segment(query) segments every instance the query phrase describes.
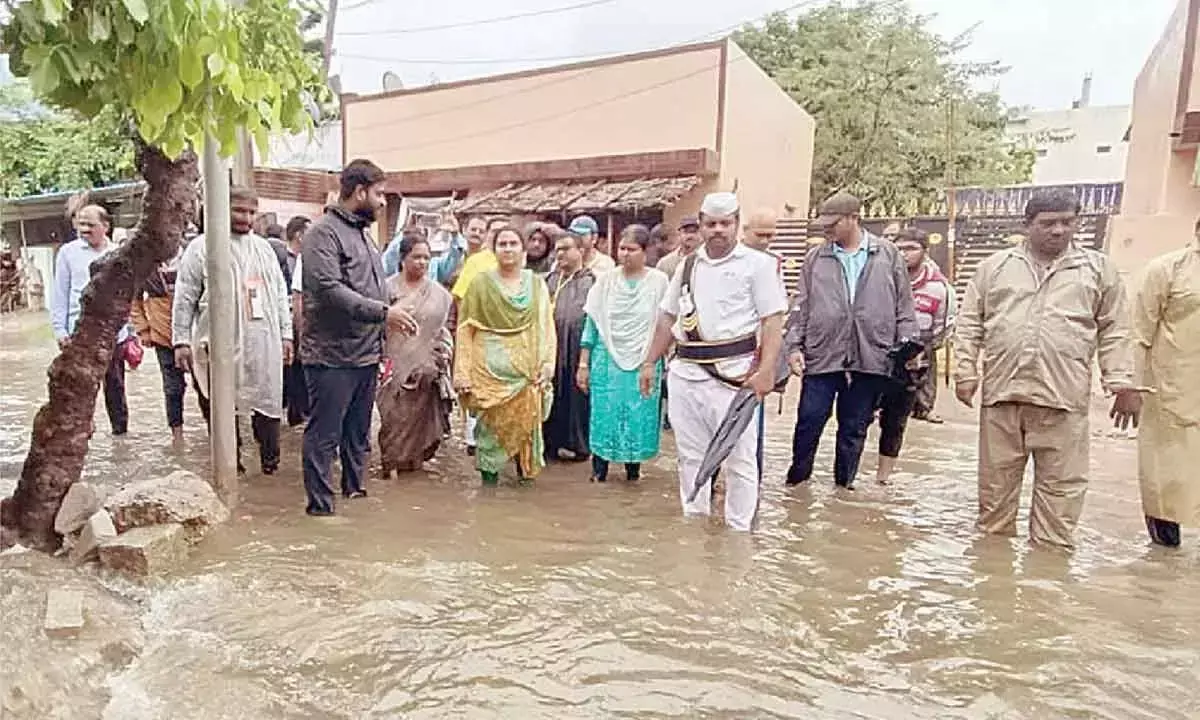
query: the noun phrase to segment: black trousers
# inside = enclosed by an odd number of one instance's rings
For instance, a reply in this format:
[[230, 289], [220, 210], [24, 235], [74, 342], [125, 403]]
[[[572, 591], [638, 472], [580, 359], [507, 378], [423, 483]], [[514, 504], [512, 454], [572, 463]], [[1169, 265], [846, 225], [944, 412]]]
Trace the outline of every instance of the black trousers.
[[[280, 448], [281, 420], [254, 411], [251, 415], [252, 435], [259, 447], [260, 469], [268, 475], [276, 471], [280, 462]], [[211, 434], [211, 404], [193, 375], [193, 388], [195, 389], [200, 411]], [[238, 455], [238, 468], [239, 472], [244, 470], [241, 457], [243, 442], [240, 426], [235, 420], [235, 427]]]
[[166, 414], [169, 427], [174, 428], [182, 427], [184, 423], [184, 413], [183, 400], [186, 389], [185, 375], [175, 364], [173, 348], [155, 345], [155, 350], [162, 379]]
[[367, 367], [347, 368], [304, 365], [311, 408], [303, 442], [303, 475], [308, 502], [307, 509], [311, 512], [329, 512], [333, 511], [332, 465], [335, 454], [341, 455], [341, 491], [346, 496], [363, 491], [369, 445], [369, 435], [378, 378], [378, 367], [373, 364]]
[[911, 415], [918, 396], [918, 391], [894, 381], [887, 383], [880, 396], [879, 403], [880, 436], [878, 450], [879, 455], [892, 458], [898, 458], [901, 451], [908, 420]]
[[122, 345], [117, 345], [112, 352], [110, 363], [105, 375], [103, 387], [105, 406], [113, 434], [118, 436], [127, 434], [129, 414], [126, 396], [125, 375], [126, 369], [123, 349]]
[[856, 478], [868, 429], [873, 417], [879, 395], [887, 378], [861, 373], [836, 372], [804, 376], [793, 442], [793, 455], [786, 482], [794, 486], [811, 478], [821, 435], [836, 403], [838, 425], [836, 442], [834, 475], [836, 484], [843, 487], [850, 487]]
[[[601, 482], [606, 482], [610, 465], [611, 462], [594, 454], [592, 456], [592, 474], [595, 479]], [[641, 463], [624, 463], [627, 480], [635, 481], [640, 478]]]
[[292, 363], [284, 367], [283, 380], [283, 394], [284, 404], [287, 411], [287, 421], [289, 426], [294, 427], [304, 423], [307, 419], [310, 411], [308, 392], [304, 369], [299, 357], [295, 357]]

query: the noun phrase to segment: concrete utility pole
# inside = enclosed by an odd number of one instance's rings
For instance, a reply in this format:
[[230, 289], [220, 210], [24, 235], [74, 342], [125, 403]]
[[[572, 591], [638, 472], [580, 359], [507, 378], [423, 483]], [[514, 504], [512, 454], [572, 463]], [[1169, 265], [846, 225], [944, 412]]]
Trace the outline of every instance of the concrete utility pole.
[[331, 61], [335, 31], [336, 16], [338, 11], [338, 0], [329, 0], [324, 41], [323, 56], [323, 78], [328, 78]]
[[210, 334], [209, 398], [211, 405], [210, 443], [214, 489], [229, 508], [236, 504], [238, 494], [236, 424], [235, 314], [238, 302], [233, 278], [230, 227], [230, 184], [227, 163], [219, 156], [219, 144], [210, 132], [205, 141], [202, 164], [205, 191], [204, 216], [207, 283], [211, 327]]

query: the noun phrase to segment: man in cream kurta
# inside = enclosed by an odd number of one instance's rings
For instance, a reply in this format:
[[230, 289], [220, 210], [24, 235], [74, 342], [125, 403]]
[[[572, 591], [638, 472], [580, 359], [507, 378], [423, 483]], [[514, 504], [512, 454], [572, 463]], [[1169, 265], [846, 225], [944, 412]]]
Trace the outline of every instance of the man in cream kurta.
[[[238, 415], [251, 415], [253, 434], [260, 447], [261, 470], [265, 474], [272, 474], [278, 469], [280, 424], [283, 414], [283, 367], [292, 360], [292, 319], [289, 293], [276, 253], [268, 241], [252, 232], [252, 223], [257, 207], [257, 197], [244, 187], [231, 190], [231, 242], [235, 295], [239, 300], [235, 318], [236, 404]], [[181, 370], [192, 373], [206, 421], [209, 393], [208, 374], [211, 325], [205, 241], [201, 235], [190, 243], [180, 259], [173, 306], [172, 331], [177, 363]]]
[[[715, 433], [740, 386], [751, 387], [761, 400], [773, 390], [787, 302], [773, 257], [738, 243], [738, 202], [733, 193], [714, 193], [705, 198], [699, 217], [704, 244], [696, 250], [692, 277], [687, 279], [687, 261], [675, 273], [660, 306], [661, 313], [656, 333], [639, 376], [643, 395], [649, 395], [655, 365], [674, 340], [679, 352], [669, 365], [670, 419], [676, 438], [682, 506], [686, 515], [710, 515], [711, 492], [700, 492], [694, 501], [687, 500], [697, 483], [708, 479], [696, 477]], [[749, 531], [756, 513], [759, 493], [759, 475], [756, 455], [759, 427], [751, 422], [722, 466], [726, 484], [725, 523], [734, 530]], [[691, 359], [693, 351], [708, 354], [716, 361]], [[689, 338], [689, 320], [698, 322], [693, 329], [702, 339]]]
[[1137, 385], [1147, 388], [1138, 440], [1140, 485], [1143, 509], [1151, 538], [1155, 543], [1170, 547], [1180, 545], [1180, 526], [1200, 526], [1200, 395], [1200, 223], [1196, 223], [1197, 236], [1187, 248], [1151, 260], [1146, 270], [1133, 307], [1133, 335], [1136, 346]]

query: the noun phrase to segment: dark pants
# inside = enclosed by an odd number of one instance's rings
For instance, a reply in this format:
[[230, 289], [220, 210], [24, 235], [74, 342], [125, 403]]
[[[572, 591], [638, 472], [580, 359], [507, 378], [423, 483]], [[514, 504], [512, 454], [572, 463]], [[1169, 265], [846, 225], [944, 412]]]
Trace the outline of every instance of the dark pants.
[[283, 376], [283, 394], [284, 404], [286, 408], [288, 425], [294, 427], [304, 423], [307, 419], [310, 411], [307, 384], [303, 367], [299, 357], [295, 357], [291, 364], [285, 366]]
[[174, 355], [174, 349], [169, 347], [155, 346], [155, 350], [161, 374], [167, 420], [170, 428], [178, 428], [183, 426], [184, 422], [183, 400], [186, 388], [185, 375], [175, 364]]
[[928, 367], [922, 370], [923, 375], [917, 377], [913, 412], [916, 417], [923, 418], [933, 413], [937, 395], [937, 354], [935, 349], [930, 348], [925, 351]]
[[103, 390], [106, 411], [109, 418], [113, 434], [118, 436], [127, 434], [129, 414], [126, 397], [125, 378], [125, 363], [123, 345], [117, 345], [112, 353], [109, 366], [105, 374]]
[[1176, 522], [1146, 516], [1145, 518], [1148, 532], [1153, 543], [1167, 547], [1179, 547], [1181, 543], [1181, 526]]
[[[272, 474], [277, 470], [280, 460], [280, 447], [281, 423], [280, 419], [270, 417], [254, 411], [251, 416], [252, 435], [259, 447], [260, 467], [265, 474]], [[211, 434], [211, 403], [193, 375], [193, 387], [196, 392], [199, 409]], [[243, 444], [240, 426], [235, 419], [235, 428], [238, 457], [238, 471], [243, 473], [244, 467], [240, 457]]]
[[[595, 479], [600, 482], [605, 482], [609, 471], [610, 461], [593, 454], [592, 459], [592, 474]], [[640, 463], [625, 463], [624, 465], [627, 479], [633, 481], [640, 479]]]
[[305, 488], [308, 498], [307, 510], [311, 512], [331, 512], [333, 508], [333, 491], [330, 479], [334, 455], [340, 451], [341, 467], [341, 489], [344, 496], [362, 492], [369, 446], [369, 434], [378, 378], [378, 368], [374, 364], [367, 367], [346, 368], [306, 365], [305, 370], [311, 407], [303, 442], [303, 467]]
[[836, 442], [834, 475], [836, 484], [843, 487], [851, 487], [856, 477], [868, 429], [872, 420], [878, 397], [886, 378], [858, 373], [837, 372], [804, 376], [793, 442], [793, 456], [786, 482], [791, 485], [802, 483], [811, 478], [820, 437], [836, 403], [838, 425]]
[[918, 395], [917, 391], [891, 381], [883, 391], [879, 400], [880, 434], [878, 452], [882, 457], [899, 458], [908, 420], [912, 413]]

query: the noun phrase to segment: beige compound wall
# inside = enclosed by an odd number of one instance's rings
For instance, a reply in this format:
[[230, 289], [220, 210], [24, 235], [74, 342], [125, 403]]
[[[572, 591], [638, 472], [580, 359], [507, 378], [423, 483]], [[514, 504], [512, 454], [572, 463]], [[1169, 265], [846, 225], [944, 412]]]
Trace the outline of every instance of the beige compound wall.
[[[1151, 257], [1182, 247], [1192, 235], [1192, 227], [1200, 213], [1200, 189], [1192, 185], [1197, 152], [1193, 149], [1176, 150], [1170, 134], [1175, 130], [1180, 79], [1185, 62], [1194, 64], [1198, 58], [1184, 58], [1188, 0], [1180, 0], [1175, 12], [1136, 80], [1121, 215], [1113, 218], [1108, 239], [1109, 253], [1124, 273], [1137, 273]], [[1200, 100], [1200, 94], [1194, 93], [1194, 100]]]
[[368, 157], [389, 172], [577, 158], [682, 149], [715, 148], [720, 48], [710, 44], [687, 51], [607, 64], [585, 64], [542, 73], [520, 75], [351, 99], [344, 106], [343, 117], [347, 158]]

